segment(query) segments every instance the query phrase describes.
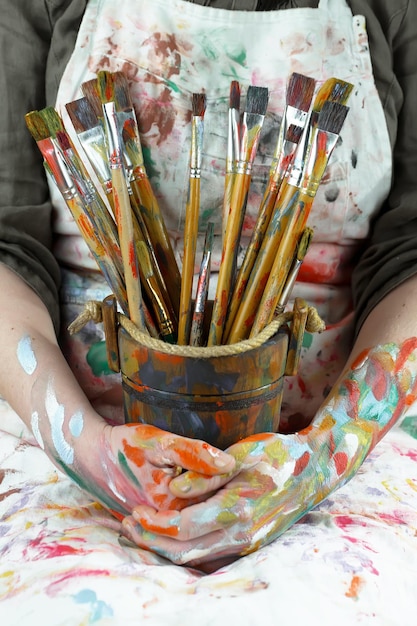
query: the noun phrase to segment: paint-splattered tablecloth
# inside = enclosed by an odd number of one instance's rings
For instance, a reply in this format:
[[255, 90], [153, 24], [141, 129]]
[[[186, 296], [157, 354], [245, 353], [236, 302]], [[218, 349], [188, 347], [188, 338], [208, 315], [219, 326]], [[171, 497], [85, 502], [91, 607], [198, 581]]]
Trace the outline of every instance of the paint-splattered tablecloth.
[[98, 505], [93, 502], [52, 465], [8, 405], [0, 401], [0, 626], [35, 626], [122, 625], [205, 626], [231, 624], [242, 626], [301, 626], [349, 626], [354, 625], [417, 626], [417, 411], [408, 414], [375, 449], [356, 477], [272, 544], [209, 575], [174, 565], [155, 555], [132, 547], [120, 538], [118, 524]]

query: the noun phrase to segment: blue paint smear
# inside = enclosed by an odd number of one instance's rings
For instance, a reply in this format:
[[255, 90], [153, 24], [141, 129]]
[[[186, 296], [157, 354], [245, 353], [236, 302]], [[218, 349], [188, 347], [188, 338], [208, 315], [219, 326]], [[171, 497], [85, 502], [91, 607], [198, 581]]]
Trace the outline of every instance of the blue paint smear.
[[94, 591], [87, 589], [81, 591], [73, 597], [77, 604], [89, 604], [91, 609], [90, 622], [91, 623], [97, 622], [103, 618], [109, 617], [113, 617], [113, 611], [112, 607], [103, 601], [98, 599], [96, 594]]

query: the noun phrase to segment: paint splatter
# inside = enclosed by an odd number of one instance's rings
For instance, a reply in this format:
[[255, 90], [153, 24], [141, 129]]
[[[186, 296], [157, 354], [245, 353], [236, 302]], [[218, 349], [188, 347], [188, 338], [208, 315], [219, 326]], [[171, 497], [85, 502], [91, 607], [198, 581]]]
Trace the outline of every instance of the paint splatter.
[[17, 357], [19, 362], [26, 374], [31, 375], [35, 372], [37, 365], [37, 361], [32, 347], [32, 343], [31, 339], [29, 335], [24, 335], [20, 340], [17, 347]]
[[81, 435], [84, 425], [84, 417], [82, 411], [78, 411], [70, 418], [69, 425], [69, 429], [71, 433], [74, 437], [78, 437]]
[[403, 421], [400, 426], [400, 428], [408, 434], [415, 439], [417, 439], [417, 416], [407, 416]]
[[31, 426], [32, 432], [36, 440], [41, 448], [44, 449], [44, 444], [42, 436], [40, 432], [39, 425], [39, 415], [36, 411], [32, 413], [31, 420]]
[[50, 379], [47, 389], [45, 403], [46, 410], [51, 428], [52, 438], [56, 451], [63, 462], [68, 465], [72, 465], [74, 458], [74, 450], [65, 439], [63, 431], [65, 412], [64, 406], [58, 402]]
[[361, 587], [363, 586], [364, 582], [359, 576], [355, 575], [352, 578], [350, 585], [349, 590], [345, 593], [346, 597], [351, 598], [357, 600], [358, 598], [358, 593]]

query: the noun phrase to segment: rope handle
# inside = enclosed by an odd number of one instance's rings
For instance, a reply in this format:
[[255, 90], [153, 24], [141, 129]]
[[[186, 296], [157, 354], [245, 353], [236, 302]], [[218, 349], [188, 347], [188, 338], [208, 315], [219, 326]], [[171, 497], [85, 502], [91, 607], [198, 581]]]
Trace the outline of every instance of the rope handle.
[[[295, 302], [294, 310], [280, 313], [255, 337], [232, 344], [204, 347], [170, 344], [160, 339], [154, 338], [140, 330], [130, 319], [120, 312], [115, 313], [114, 330], [108, 322], [105, 329], [106, 339], [110, 331], [115, 337], [118, 324], [135, 340], [143, 346], [169, 354], [199, 358], [207, 358], [237, 354], [259, 347], [275, 335], [282, 326], [292, 323], [300, 308], [307, 309], [306, 318], [304, 329], [310, 333], [321, 333], [325, 328], [325, 324], [314, 307], [308, 306], [304, 300], [297, 298]], [[103, 322], [103, 308], [108, 304], [109, 298], [115, 304], [114, 296], [109, 296], [102, 302], [92, 300], [86, 303], [83, 312], [67, 327], [70, 335], [78, 333], [88, 322], [92, 321], [97, 324]], [[297, 344], [302, 343], [303, 333], [295, 339]]]

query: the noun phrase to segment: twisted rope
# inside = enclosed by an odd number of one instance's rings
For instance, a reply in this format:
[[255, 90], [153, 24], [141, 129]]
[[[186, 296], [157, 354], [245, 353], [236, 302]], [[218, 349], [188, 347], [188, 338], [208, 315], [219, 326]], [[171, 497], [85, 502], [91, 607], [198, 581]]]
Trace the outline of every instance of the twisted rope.
[[[293, 311], [288, 311], [278, 315], [255, 337], [241, 341], [237, 343], [207, 347], [200, 347], [171, 344], [155, 338], [143, 332], [128, 318], [123, 313], [118, 313], [118, 323], [134, 340], [145, 347], [168, 354], [198, 358], [208, 358], [239, 354], [260, 347], [278, 332], [279, 328], [291, 322], [293, 318]], [[77, 333], [90, 321], [97, 323], [102, 323], [102, 315], [101, 302], [95, 301], [90, 301], [85, 304], [84, 311], [69, 325], [68, 330], [71, 335]], [[306, 327], [306, 331], [311, 333], [322, 332], [325, 328], [325, 324], [314, 307], [308, 307], [308, 313]]]

